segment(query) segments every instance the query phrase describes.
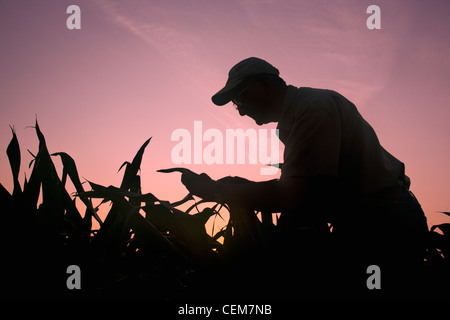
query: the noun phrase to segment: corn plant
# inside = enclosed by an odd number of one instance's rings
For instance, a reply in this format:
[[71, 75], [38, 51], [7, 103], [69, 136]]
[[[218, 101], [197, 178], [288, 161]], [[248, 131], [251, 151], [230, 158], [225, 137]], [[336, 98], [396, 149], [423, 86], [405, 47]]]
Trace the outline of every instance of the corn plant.
[[[243, 288], [251, 286], [263, 288], [272, 276], [267, 272], [273, 264], [271, 252], [272, 238], [276, 229], [270, 212], [262, 212], [259, 220], [253, 210], [231, 207], [226, 204], [197, 200], [189, 194], [181, 200], [173, 203], [159, 199], [151, 193], [143, 193], [141, 187], [140, 168], [144, 153], [152, 138], [145, 141], [131, 162], [125, 161], [118, 171], [125, 169], [120, 186], [103, 186], [90, 181], [81, 182], [74, 159], [64, 152], [50, 153], [43, 135], [36, 120], [35, 128], [39, 143], [38, 151], [29, 165], [31, 172], [22, 185], [19, 180], [21, 157], [18, 139], [13, 128], [11, 141], [6, 151], [10, 163], [13, 181], [13, 192], [9, 192], [0, 183], [1, 223], [0, 243], [3, 255], [1, 270], [5, 280], [1, 288], [3, 295], [26, 297], [44, 296], [123, 297], [173, 298], [182, 297], [228, 297], [226, 290], [232, 290], [236, 295]], [[449, 275], [450, 247], [450, 223], [431, 227], [427, 258], [428, 268], [438, 276], [430, 277], [430, 282], [438, 282]], [[83, 273], [82, 289], [77, 292], [68, 290], [66, 286], [66, 268], [70, 265], [79, 265]], [[222, 218], [223, 211], [228, 211], [229, 218], [224, 227], [209, 234], [204, 226], [210, 218]], [[109, 211], [103, 221], [97, 214], [100, 206], [109, 206]], [[242, 183], [247, 181], [234, 177], [221, 178], [222, 183]], [[58, 175], [53, 159], [59, 159], [62, 164], [62, 175]], [[75, 188], [75, 194], [69, 194], [65, 185], [69, 179]], [[81, 201], [85, 210], [80, 213], [76, 201]], [[180, 210], [179, 206], [191, 203], [187, 210]], [[101, 200], [100, 204], [94, 207], [93, 199]], [[93, 228], [93, 219], [97, 221], [98, 229]], [[84, 190], [87, 184], [90, 190]]]
[[[87, 272], [85, 287], [90, 294], [103, 293], [118, 293], [125, 291], [129, 294], [137, 294], [147, 286], [161, 290], [147, 290], [147, 295], [160, 296], [163, 289], [163, 295], [170, 296], [189, 288], [192, 278], [199, 278], [195, 272], [200, 269], [204, 270], [230, 259], [238, 247], [242, 253], [244, 247], [250, 248], [262, 244], [261, 223], [252, 212], [239, 209], [231, 210], [227, 205], [196, 200], [190, 195], [174, 203], [158, 199], [151, 193], [142, 193], [139, 171], [144, 152], [151, 139], [146, 140], [131, 162], [126, 162], [118, 169], [126, 168], [120, 187], [102, 186], [90, 181], [86, 181], [91, 190], [86, 191], [79, 177], [75, 162], [68, 154], [61, 152], [50, 154], [43, 135], [36, 120], [35, 128], [39, 142], [39, 148], [30, 165], [31, 173], [21, 188], [19, 176], [21, 158], [18, 140], [15, 131], [7, 150], [14, 182], [12, 195], [0, 184], [0, 200], [4, 209], [2, 220], [3, 230], [1, 242], [5, 257], [3, 265], [3, 272], [10, 275], [11, 282], [2, 288], [10, 294], [21, 295], [26, 292], [31, 296], [45, 288], [52, 292], [64, 291], [65, 266], [75, 263]], [[220, 210], [230, 210], [230, 217], [227, 226], [211, 235], [206, 232], [205, 225], [210, 217], [220, 215]], [[103, 222], [97, 214], [99, 206], [110, 203], [110, 209]], [[57, 174], [52, 158], [59, 157], [62, 163], [63, 171], [61, 177]], [[70, 195], [66, 189], [66, 183], [69, 178], [76, 189], [76, 194]], [[76, 206], [77, 198], [83, 203], [86, 209], [83, 215]], [[183, 211], [176, 208], [187, 202], [194, 202], [188, 210]], [[93, 231], [91, 219], [96, 219], [100, 228]], [[92, 199], [102, 199], [100, 205], [94, 208]], [[29, 275], [29, 269], [35, 270], [35, 275]], [[130, 286], [140, 290], [124, 290]], [[197, 209], [202, 205], [209, 205], [202, 210]], [[222, 236], [223, 242], [217, 241]]]
[[[83, 217], [79, 212], [75, 204], [75, 199], [69, 195], [65, 188], [65, 184], [68, 176], [79, 192], [84, 192], [82, 185], [79, 180], [74, 161], [66, 153], [58, 153], [53, 156], [60, 156], [64, 165], [64, 171], [61, 179], [58, 175], [47, 148], [45, 139], [36, 121], [35, 129], [39, 140], [39, 149], [31, 163], [33, 167], [29, 178], [25, 179], [22, 190], [19, 180], [20, 162], [21, 158], [18, 140], [13, 128], [12, 130], [13, 138], [8, 146], [7, 151], [14, 182], [14, 188], [11, 195], [2, 185], [0, 189], [0, 200], [3, 207], [1, 244], [5, 257], [2, 267], [4, 274], [8, 275], [8, 280], [2, 288], [9, 294], [19, 294], [34, 293], [43, 288], [56, 286], [59, 281], [58, 263], [64, 262], [77, 252], [84, 250], [89, 245], [91, 230], [91, 217], [99, 219], [89, 199], [85, 197], [80, 198], [86, 205], [86, 211]], [[39, 197], [43, 199], [39, 205]]]

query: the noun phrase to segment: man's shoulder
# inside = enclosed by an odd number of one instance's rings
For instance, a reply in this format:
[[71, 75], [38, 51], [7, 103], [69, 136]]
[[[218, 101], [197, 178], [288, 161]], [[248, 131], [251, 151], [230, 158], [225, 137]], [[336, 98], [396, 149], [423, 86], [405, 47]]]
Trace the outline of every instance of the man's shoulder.
[[329, 112], [331, 109], [335, 109], [335, 98], [341, 96], [340, 94], [335, 91], [327, 89], [314, 88], [310, 87], [299, 87], [298, 90], [298, 104], [302, 106], [302, 112], [317, 112], [321, 110]]
[[343, 96], [334, 90], [308, 87], [295, 87], [290, 85], [288, 91], [289, 100], [279, 121], [278, 129], [291, 129], [294, 122], [299, 121], [314, 121], [314, 119], [319, 119], [324, 116], [337, 117], [340, 113], [339, 108], [346, 108], [345, 103], [341, 103], [340, 101], [347, 101]]
[[305, 99], [310, 99], [308, 100], [315, 99], [330, 99], [334, 96], [341, 96], [339, 93], [333, 90], [320, 88], [306, 87], [299, 87], [298, 90], [299, 95], [300, 95]]

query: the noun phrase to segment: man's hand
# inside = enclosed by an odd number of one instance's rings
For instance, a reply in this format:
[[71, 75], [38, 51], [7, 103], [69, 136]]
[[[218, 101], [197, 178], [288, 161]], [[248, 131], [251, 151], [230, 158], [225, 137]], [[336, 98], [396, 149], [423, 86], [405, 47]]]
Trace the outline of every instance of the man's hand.
[[190, 192], [191, 193], [205, 200], [214, 201], [217, 190], [219, 186], [219, 182], [212, 179], [205, 173], [199, 174], [192, 172], [184, 172], [181, 177], [181, 181]]
[[221, 182], [227, 184], [241, 184], [253, 182], [249, 180], [241, 177], [235, 176], [228, 176], [219, 179], [216, 181]]
[[171, 172], [182, 172], [181, 181], [184, 184], [191, 194], [195, 195], [205, 200], [211, 201], [215, 201], [215, 196], [219, 187], [221, 183], [211, 179], [206, 173], [198, 174], [188, 169], [184, 168], [174, 168], [170, 169], [166, 169], [158, 170], [158, 172], [170, 173]]
[[281, 210], [294, 209], [298, 208], [301, 204], [307, 200], [308, 196], [307, 192], [310, 187], [310, 180], [304, 177], [298, 177], [288, 178], [281, 181], [276, 179], [274, 180], [259, 182], [252, 182], [246, 179], [238, 177], [226, 177], [216, 181], [212, 179], [205, 173], [197, 174], [186, 168], [172, 168], [157, 171], [166, 173], [175, 172], [182, 172], [181, 181], [192, 194], [208, 201], [221, 202], [225, 202], [229, 204], [236, 204], [242, 207], [263, 211], [281, 212]]

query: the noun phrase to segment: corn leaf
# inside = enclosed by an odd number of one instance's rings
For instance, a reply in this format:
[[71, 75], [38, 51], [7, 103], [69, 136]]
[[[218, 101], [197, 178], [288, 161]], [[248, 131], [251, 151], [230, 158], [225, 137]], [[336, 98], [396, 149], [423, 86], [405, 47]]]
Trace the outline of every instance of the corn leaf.
[[189, 174], [187, 173], [195, 174], [194, 172], [186, 168], [176, 167], [177, 168], [161, 169], [157, 170], [157, 172], [166, 173], [179, 172], [183, 174]]
[[120, 188], [120, 189], [125, 190], [129, 190], [135, 180], [135, 176], [136, 176], [140, 168], [144, 151], [149, 142], [150, 142], [151, 138], [147, 139], [138, 151], [133, 160], [131, 164], [127, 164], [122, 182]]
[[159, 227], [161, 231], [169, 231], [176, 236], [178, 240], [185, 244], [187, 250], [196, 257], [207, 256], [210, 251], [209, 240], [209, 236], [206, 231], [205, 226], [205, 219], [207, 220], [212, 213], [207, 210], [202, 213], [195, 215], [190, 215], [176, 211], [172, 211], [160, 203], [159, 205], [149, 205], [144, 207], [143, 209], [146, 214], [145, 219]]
[[448, 238], [450, 242], [450, 223], [442, 223], [444, 224], [435, 225], [430, 228], [430, 231], [434, 231], [437, 228], [441, 230], [446, 237], [448, 237]]
[[19, 173], [20, 169], [20, 164], [21, 160], [20, 149], [17, 137], [13, 127], [11, 127], [13, 137], [7, 148], [7, 155], [9, 159], [10, 164], [13, 177], [14, 184], [13, 195], [16, 196], [22, 193], [22, 192], [18, 178]]
[[192, 195], [192, 194], [188, 193], [190, 194], [187, 195], [181, 200], [171, 203], [169, 203], [167, 202], [168, 205], [175, 208], [189, 201], [195, 201], [195, 200]]
[[[72, 157], [70, 157], [67, 153], [61, 152], [53, 153], [52, 156], [60, 156], [63, 166], [63, 172], [62, 185], [65, 185], [66, 176], [68, 175], [72, 182], [78, 194], [82, 195], [85, 191], [80, 180], [75, 162]], [[85, 220], [91, 216], [92, 216], [97, 220], [100, 225], [102, 225], [102, 221], [94, 209], [92, 203], [88, 198], [84, 196], [80, 196], [81, 201], [84, 203], [87, 208], [88, 217], [85, 216]]]
[[149, 203], [153, 203], [159, 201], [152, 193], [142, 194], [129, 191], [125, 191], [122, 189], [112, 186], [105, 187], [92, 182], [88, 181], [91, 186], [93, 190], [84, 192], [77, 194], [79, 196], [84, 196], [94, 198], [102, 198], [106, 200], [112, 200], [116, 198], [120, 198], [127, 197], [135, 200], [141, 202]]
[[150, 244], [154, 247], [158, 247], [161, 249], [174, 253], [178, 256], [187, 261], [191, 260], [170, 241], [149, 221], [143, 217], [138, 213], [133, 213], [130, 218], [130, 226], [136, 233], [136, 237], [139, 237], [139, 240], [145, 243]]
[[127, 200], [119, 196], [111, 196], [110, 200], [111, 200], [113, 204], [95, 240], [100, 240], [101, 243], [111, 246], [112, 250], [118, 251], [122, 247], [124, 242], [130, 239], [130, 232], [129, 219], [132, 214], [138, 212], [139, 208], [131, 206]]
[[444, 215], [450, 216], [450, 212], [439, 212], [444, 214], [446, 214]]

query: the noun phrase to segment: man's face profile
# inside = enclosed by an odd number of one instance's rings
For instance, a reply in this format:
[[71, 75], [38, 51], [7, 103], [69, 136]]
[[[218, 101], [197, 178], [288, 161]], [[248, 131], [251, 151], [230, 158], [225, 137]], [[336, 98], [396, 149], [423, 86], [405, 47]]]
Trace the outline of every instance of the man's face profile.
[[248, 116], [254, 120], [259, 125], [265, 124], [273, 121], [270, 116], [273, 111], [272, 105], [273, 103], [270, 93], [270, 85], [261, 79], [255, 80], [250, 83], [243, 86], [238, 92], [238, 93], [233, 100], [233, 102], [241, 116]]

